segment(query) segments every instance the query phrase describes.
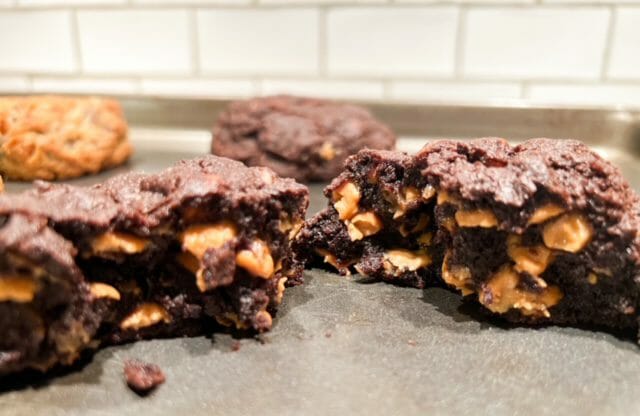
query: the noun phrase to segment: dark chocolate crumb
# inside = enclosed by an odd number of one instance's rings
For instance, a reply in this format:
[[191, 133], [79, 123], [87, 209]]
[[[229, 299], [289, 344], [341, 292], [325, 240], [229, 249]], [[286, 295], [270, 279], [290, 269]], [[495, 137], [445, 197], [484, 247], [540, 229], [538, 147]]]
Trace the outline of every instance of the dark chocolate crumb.
[[124, 367], [124, 373], [127, 384], [130, 389], [142, 396], [146, 395], [159, 385], [165, 382], [165, 374], [159, 366], [151, 363], [147, 363], [137, 360], [126, 360]]

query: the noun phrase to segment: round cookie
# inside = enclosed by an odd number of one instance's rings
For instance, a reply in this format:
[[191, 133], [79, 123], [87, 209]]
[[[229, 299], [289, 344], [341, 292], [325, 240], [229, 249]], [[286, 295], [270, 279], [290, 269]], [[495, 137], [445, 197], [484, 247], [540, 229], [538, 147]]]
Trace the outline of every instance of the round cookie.
[[318, 99], [288, 96], [272, 96], [233, 102], [219, 117], [213, 131], [212, 153], [241, 161], [250, 166], [268, 166], [281, 176], [292, 177], [300, 181], [326, 181], [336, 176], [341, 170], [346, 158], [364, 148], [381, 149], [394, 149], [396, 137], [388, 127], [374, 118], [366, 109], [353, 105]]
[[127, 136], [127, 124], [119, 103], [113, 100], [94, 97], [30, 96], [32, 97], [0, 97], [0, 171], [6, 179], [23, 180], [45, 179], [50, 180], [71, 178], [94, 173], [124, 163], [132, 153], [132, 148]]

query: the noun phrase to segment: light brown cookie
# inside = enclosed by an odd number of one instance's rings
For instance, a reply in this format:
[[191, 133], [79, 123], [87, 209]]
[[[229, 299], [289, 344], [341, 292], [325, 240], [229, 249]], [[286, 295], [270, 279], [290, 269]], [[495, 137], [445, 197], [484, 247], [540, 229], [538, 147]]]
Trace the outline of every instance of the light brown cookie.
[[50, 180], [70, 178], [94, 173], [124, 163], [132, 153], [132, 148], [128, 138], [128, 127], [119, 103], [110, 99], [90, 97], [31, 96], [29, 97], [0, 97], [0, 171], [6, 179], [26, 180], [43, 179]]

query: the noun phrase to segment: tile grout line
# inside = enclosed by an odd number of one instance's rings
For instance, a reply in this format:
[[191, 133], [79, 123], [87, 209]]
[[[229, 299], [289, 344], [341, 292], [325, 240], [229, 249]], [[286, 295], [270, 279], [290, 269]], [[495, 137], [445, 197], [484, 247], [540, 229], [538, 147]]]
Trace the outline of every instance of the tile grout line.
[[198, 78], [201, 77], [200, 46], [200, 38], [198, 18], [198, 9], [192, 9], [188, 11], [189, 37], [190, 55], [192, 68], [191, 71], [194, 76]]
[[465, 4], [458, 7], [458, 23], [455, 36], [456, 36], [454, 50], [454, 77], [457, 81], [463, 79], [464, 75], [463, 71], [465, 47], [466, 25], [468, 8]]
[[328, 40], [327, 38], [328, 34], [327, 21], [328, 9], [325, 7], [320, 7], [318, 10], [318, 55], [319, 63], [318, 61], [319, 73], [320, 77], [323, 78], [327, 76], [328, 72]]
[[75, 69], [74, 73], [78, 75], [82, 75], [84, 70], [83, 66], [83, 62], [81, 50], [80, 37], [78, 15], [78, 11], [74, 8], [70, 10], [71, 16], [71, 29], [70, 27], [71, 35], [72, 48], [74, 55], [74, 63]]
[[614, 6], [609, 6], [609, 13], [610, 13], [607, 32], [605, 42], [603, 54], [603, 59], [600, 71], [600, 82], [604, 81], [608, 78], [607, 74], [609, 70], [612, 50], [614, 40], [615, 28], [617, 24], [617, 8]]
[[392, 99], [392, 80], [384, 80], [384, 79], [380, 81], [382, 85], [382, 98], [386, 100]]
[[70, 6], [59, 4], [37, 6], [31, 5], [23, 5], [16, 3], [0, 10], [35, 11], [67, 10], [71, 7], [78, 9], [95, 11], [119, 9], [124, 10], [133, 10], [186, 9], [190, 10], [202, 8], [217, 9], [255, 10], [260, 9], [294, 9], [314, 7], [343, 8], [384, 8], [389, 6], [399, 8], [436, 8], [446, 6], [463, 7], [497, 8], [513, 8], [534, 9], [538, 8], [559, 9], [566, 8], [585, 9], [597, 7], [611, 7], [624, 5], [626, 7], [640, 7], [640, 3], [636, 0], [628, 3], [621, 3], [615, 0], [582, 2], [578, 3], [572, 0], [554, 1], [538, 0], [520, 1], [487, 0], [471, 1], [473, 0], [447, 1], [432, 0], [421, 3], [410, 2], [406, 3], [391, 2], [357, 3], [342, 2], [322, 3], [305, 2], [285, 3], [262, 3], [254, 0], [248, 3], [235, 4], [229, 3], [181, 3], [177, 2], [164, 4], [144, 3], [134, 3], [130, 0], [126, 3], [108, 4], [77, 4]]
[[526, 99], [530, 98], [531, 87], [531, 83], [527, 80], [523, 80], [520, 84], [520, 98], [522, 99]]
[[32, 75], [28, 75], [26, 76], [27, 86], [26, 91], [32, 93], [34, 92], [33, 83], [33, 77]]

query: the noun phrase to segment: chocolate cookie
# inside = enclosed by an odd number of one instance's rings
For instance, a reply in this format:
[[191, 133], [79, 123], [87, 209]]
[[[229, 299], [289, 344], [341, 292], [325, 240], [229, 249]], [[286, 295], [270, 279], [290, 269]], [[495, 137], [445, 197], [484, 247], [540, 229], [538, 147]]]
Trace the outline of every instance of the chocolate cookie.
[[117, 101], [92, 97], [82, 98], [51, 96], [32, 96], [30, 97], [0, 97], [0, 172], [8, 179], [24, 180], [43, 179], [51, 180], [70, 178], [94, 173], [124, 163], [132, 153], [132, 148], [128, 140], [126, 122], [121, 108]]
[[250, 166], [268, 166], [281, 176], [294, 178], [300, 181], [328, 181], [339, 173], [346, 158], [364, 148], [381, 149], [394, 149], [396, 137], [389, 128], [372, 117], [370, 113], [362, 107], [325, 100], [287, 96], [273, 96], [233, 102], [219, 117], [213, 131], [212, 153], [241, 161]]
[[501, 139], [483, 139], [469, 142], [439, 141], [426, 145], [416, 156], [364, 150], [349, 160], [345, 170], [325, 191], [331, 202], [327, 209], [306, 224], [295, 243], [299, 258], [316, 263], [323, 259], [345, 273], [353, 269], [363, 274], [390, 281], [418, 286], [445, 284], [478, 301], [487, 311], [514, 322], [589, 325], [618, 330], [638, 330], [640, 251], [640, 200], [616, 168], [577, 141], [534, 139], [513, 147]]
[[[149, 175], [134, 173], [117, 176], [101, 184], [86, 188], [37, 182], [34, 189], [21, 194], [0, 196], [0, 216], [6, 220], [0, 231], [0, 244], [9, 244], [16, 233], [43, 228], [56, 243], [45, 243], [57, 263], [50, 266], [40, 256], [29, 261], [28, 268], [15, 263], [6, 249], [0, 257], [0, 287], [11, 285], [16, 278], [29, 277], [34, 293], [23, 303], [9, 296], [0, 301], [8, 316], [16, 316], [18, 308], [27, 307], [34, 315], [34, 323], [0, 320], [0, 330], [12, 331], [11, 325], [19, 325], [20, 339], [37, 338], [40, 353], [56, 358], [42, 363], [21, 352], [27, 348], [17, 341], [3, 346], [2, 353], [12, 357], [21, 353], [19, 364], [5, 366], [0, 361], [0, 373], [27, 367], [45, 369], [56, 362], [68, 364], [80, 349], [100, 343], [118, 343], [142, 338], [197, 334], [216, 324], [243, 330], [264, 331], [271, 329], [273, 313], [281, 301], [287, 280], [297, 281], [301, 274], [301, 266], [293, 260], [289, 240], [301, 227], [308, 202], [308, 189], [289, 179], [282, 179], [266, 168], [248, 168], [236, 161], [209, 156], [179, 163], [161, 173]], [[43, 306], [30, 303], [32, 299], [57, 300], [42, 282], [67, 282], [69, 294], [56, 288], [57, 295], [73, 316], [90, 322], [82, 343], [73, 343], [75, 333], [84, 327], [78, 324], [42, 331], [40, 322], [47, 313]], [[60, 339], [65, 347], [65, 356], [52, 350], [54, 346], [42, 340], [41, 333]], [[20, 245], [20, 258], [49, 252]], [[43, 237], [35, 236], [36, 243], [45, 244]], [[65, 309], [57, 306], [56, 311], [62, 313]]]

